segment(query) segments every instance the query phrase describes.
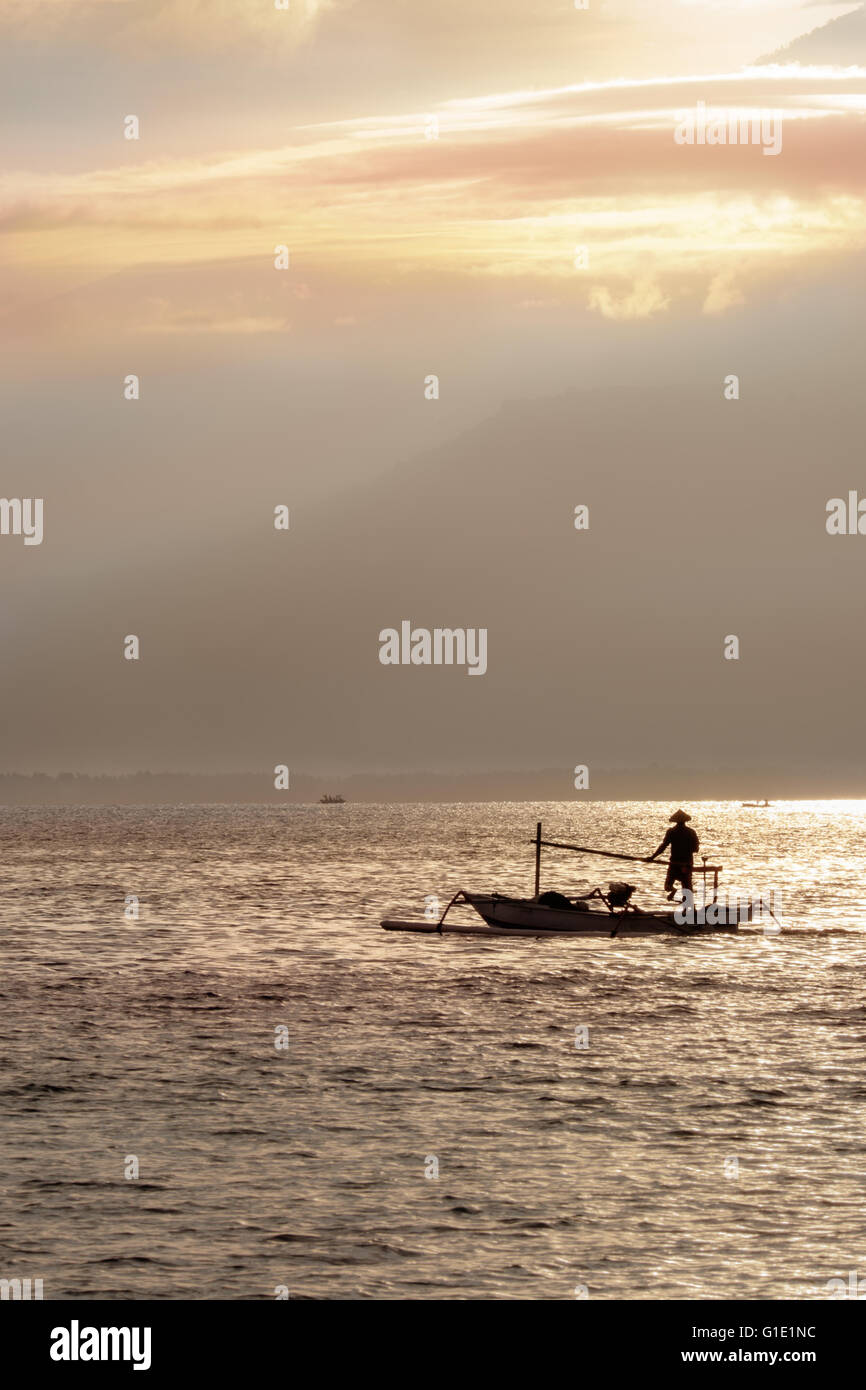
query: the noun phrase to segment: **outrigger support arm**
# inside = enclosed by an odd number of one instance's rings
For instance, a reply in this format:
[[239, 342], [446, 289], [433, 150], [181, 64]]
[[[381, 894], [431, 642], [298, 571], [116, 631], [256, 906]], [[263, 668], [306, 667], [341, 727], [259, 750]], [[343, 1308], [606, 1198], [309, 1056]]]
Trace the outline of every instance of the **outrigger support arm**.
[[448, 912], [455, 903], [464, 898], [464, 890], [460, 889], [453, 896], [446, 906], [436, 926], [440, 936], [442, 933], [442, 925]]

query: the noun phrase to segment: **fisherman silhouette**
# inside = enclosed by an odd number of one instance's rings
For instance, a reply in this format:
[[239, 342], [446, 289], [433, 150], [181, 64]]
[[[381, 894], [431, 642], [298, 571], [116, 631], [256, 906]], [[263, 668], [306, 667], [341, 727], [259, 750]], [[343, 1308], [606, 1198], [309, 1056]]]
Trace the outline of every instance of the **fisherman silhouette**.
[[670, 847], [670, 859], [664, 887], [667, 892], [667, 900], [673, 900], [675, 893], [675, 885], [678, 881], [685, 890], [692, 891], [693, 857], [699, 846], [699, 840], [694, 830], [685, 824], [692, 816], [679, 808], [670, 817], [670, 821], [675, 823], [668, 828], [661, 844], [646, 862], [653, 862], [666, 848]]

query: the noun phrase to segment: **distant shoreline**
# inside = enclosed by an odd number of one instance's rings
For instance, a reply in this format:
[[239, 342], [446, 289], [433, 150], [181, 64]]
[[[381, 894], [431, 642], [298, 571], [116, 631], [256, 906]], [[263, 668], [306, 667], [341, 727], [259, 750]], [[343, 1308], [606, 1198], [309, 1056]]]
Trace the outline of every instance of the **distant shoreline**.
[[[360, 804], [462, 804], [502, 802], [580, 804], [585, 802], [674, 800], [723, 801], [859, 800], [866, 797], [866, 776], [850, 770], [794, 775], [777, 771], [763, 775], [747, 769], [671, 769], [643, 768], [632, 771], [593, 769], [588, 791], [572, 791], [568, 768], [533, 772], [453, 773], [358, 773], [343, 777], [292, 774], [288, 790], [277, 791], [271, 772], [194, 774], [140, 772], [122, 775], [0, 773], [0, 807], [107, 805], [318, 805], [323, 794], [342, 795], [347, 807]], [[343, 807], [335, 804], [321, 806], [323, 812], [339, 815]]]

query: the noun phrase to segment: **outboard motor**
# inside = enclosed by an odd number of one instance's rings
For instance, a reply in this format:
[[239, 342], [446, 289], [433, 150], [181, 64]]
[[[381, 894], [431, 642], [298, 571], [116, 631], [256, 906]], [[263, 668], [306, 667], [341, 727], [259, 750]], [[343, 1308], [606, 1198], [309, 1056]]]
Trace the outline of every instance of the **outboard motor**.
[[628, 903], [635, 890], [635, 886], [624, 882], [610, 882], [608, 886], [608, 898], [609, 902], [612, 907], [624, 908]]

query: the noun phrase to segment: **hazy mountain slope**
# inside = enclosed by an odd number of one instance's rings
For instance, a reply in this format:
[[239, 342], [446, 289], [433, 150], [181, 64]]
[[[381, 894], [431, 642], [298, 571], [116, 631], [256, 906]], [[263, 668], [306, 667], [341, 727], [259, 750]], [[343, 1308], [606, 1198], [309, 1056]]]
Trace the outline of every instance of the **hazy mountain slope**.
[[801, 36], [790, 44], [758, 60], [761, 64], [769, 62], [851, 66], [866, 64], [866, 6], [861, 5], [857, 10], [833, 20]]
[[[57, 747], [78, 749], [77, 767], [267, 768], [279, 762], [310, 769], [512, 767], [613, 763], [856, 760], [862, 761], [864, 538], [826, 536], [825, 499], [845, 493], [863, 474], [848, 442], [861, 433], [861, 405], [846, 381], [774, 383], [752, 376], [736, 404], [722, 399], [721, 374], [700, 392], [674, 381], [664, 390], [609, 390], [513, 403], [476, 429], [367, 485], [299, 515], [288, 534], [274, 533], [268, 514], [229, 533], [197, 532], [131, 555], [109, 576], [57, 571], [34, 586], [40, 551], [16, 552], [16, 567], [31, 576], [9, 622], [0, 688], [4, 712], [0, 762], [23, 767]], [[382, 667], [377, 633], [406, 618], [421, 626], [483, 626], [489, 630], [489, 670], [482, 678], [454, 668]], [[143, 640], [139, 664], [121, 659], [122, 637], [133, 631]], [[742, 639], [741, 661], [722, 660], [723, 639], [731, 633]], [[590, 531], [575, 532], [572, 513], [579, 502], [590, 506]]]

